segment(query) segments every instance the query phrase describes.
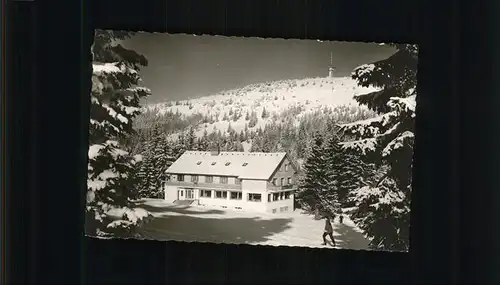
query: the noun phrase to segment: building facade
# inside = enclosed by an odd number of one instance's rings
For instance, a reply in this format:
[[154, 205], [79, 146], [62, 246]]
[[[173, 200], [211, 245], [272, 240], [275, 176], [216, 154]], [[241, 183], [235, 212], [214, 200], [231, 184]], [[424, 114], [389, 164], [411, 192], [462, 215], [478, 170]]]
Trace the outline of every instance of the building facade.
[[296, 184], [297, 169], [289, 160], [286, 153], [209, 152], [187, 151], [165, 171], [167, 179], [164, 183], [165, 201], [170, 202], [189, 200], [196, 204], [231, 209], [276, 213], [294, 211], [294, 194], [297, 189]]

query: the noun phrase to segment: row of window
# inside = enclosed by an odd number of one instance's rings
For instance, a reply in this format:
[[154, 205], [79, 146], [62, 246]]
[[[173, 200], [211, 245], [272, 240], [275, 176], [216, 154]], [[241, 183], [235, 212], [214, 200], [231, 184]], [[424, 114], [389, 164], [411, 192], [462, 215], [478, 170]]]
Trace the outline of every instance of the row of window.
[[[244, 167], [248, 165], [248, 164], [249, 163], [245, 162], [241, 165]], [[225, 166], [229, 166], [231, 163], [232, 162], [227, 162], [226, 161]], [[213, 162], [211, 162], [212, 167], [214, 164], [215, 166], [217, 162], [215, 161]], [[197, 164], [197, 165], [201, 165], [202, 163], [202, 161], [198, 161]]]
[[287, 191], [285, 192], [281, 192], [268, 194], [268, 202], [272, 202], [276, 201], [285, 200], [291, 199], [291, 196], [292, 192], [291, 191]]
[[[281, 167], [282, 172], [284, 167], [284, 171], [288, 171], [289, 167], [289, 164], [285, 164], [281, 166]], [[211, 166], [216, 165], [216, 163], [218, 162], [214, 161], [210, 163]], [[248, 164], [249, 163], [245, 162], [241, 165], [244, 167], [248, 165]], [[228, 166], [232, 163], [230, 162], [225, 162], [225, 166]], [[202, 164], [202, 161], [199, 161], [195, 164], [200, 165]]]
[[[278, 185], [278, 180], [277, 178], [273, 178], [272, 183], [272, 185], [276, 186], [283, 186], [292, 185], [292, 178], [287, 176], [286, 181], [284, 177], [280, 179], [280, 184]], [[221, 176], [220, 178], [219, 176], [219, 183], [222, 184], [228, 184], [228, 177]], [[191, 182], [195, 183], [199, 182], [199, 176], [197, 175], [191, 175]], [[213, 176], [204, 176], [205, 178], [205, 183], [213, 183]], [[177, 180], [183, 182], [181, 181], [185, 181], [184, 175], [179, 174], [178, 176], [177, 174]], [[241, 184], [241, 180], [239, 179], [235, 179], [235, 184]]]
[[[205, 190], [200, 190], [200, 198], [212, 198], [212, 192], [215, 192], [214, 198], [224, 199], [228, 199], [228, 191], [229, 193], [229, 199], [234, 200], [242, 200], [242, 192], [229, 191]], [[291, 191], [272, 193], [268, 194], [268, 202], [271, 202], [291, 199]], [[250, 193], [246, 196], [248, 201], [261, 202], [262, 200], [262, 195], [255, 193]]]
[[[219, 191], [215, 190], [214, 198], [227, 199], [228, 197], [228, 192], [230, 193], [229, 199], [234, 200], [242, 200], [242, 192], [225, 191]], [[250, 201], [257, 202], [261, 202], [262, 200], [262, 194], [250, 193], [248, 194], [247, 195], [247, 200]], [[212, 198], [212, 190], [200, 190], [200, 197], [205, 198]]]
[[[219, 183], [224, 184], [228, 184], [228, 177], [221, 176], [220, 178], [219, 176]], [[197, 175], [191, 175], [191, 182], [196, 183], [199, 181], [199, 176]], [[205, 183], [213, 183], [213, 176], [205, 176]], [[181, 181], [185, 181], [185, 179], [184, 175], [179, 174], [178, 176], [177, 174], [177, 180], [183, 182]], [[241, 180], [239, 179], [235, 179], [235, 184], [241, 184]]]
[[277, 186], [282, 186], [291, 185], [292, 183], [292, 178], [287, 176], [286, 181], [284, 177], [282, 178], [280, 178], [280, 185], [277, 184], [277, 178], [273, 178], [272, 183], [272, 185]]
[[[284, 212], [288, 211], [288, 206], [283, 206], [285, 207], [280, 207], [280, 212]], [[276, 213], [277, 211], [277, 209], [272, 209], [272, 213]]]

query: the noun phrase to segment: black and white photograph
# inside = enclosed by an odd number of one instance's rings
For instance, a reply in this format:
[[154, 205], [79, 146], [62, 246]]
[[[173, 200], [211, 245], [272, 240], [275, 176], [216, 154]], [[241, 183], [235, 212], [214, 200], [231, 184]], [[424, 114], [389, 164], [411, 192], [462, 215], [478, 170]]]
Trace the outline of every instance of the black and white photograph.
[[85, 232], [88, 236], [105, 239], [126, 238], [145, 240], [194, 242], [361, 250], [409, 251], [413, 155], [417, 85], [418, 47], [414, 44], [259, 38], [96, 30], [91, 50], [93, 58], [92, 66]]

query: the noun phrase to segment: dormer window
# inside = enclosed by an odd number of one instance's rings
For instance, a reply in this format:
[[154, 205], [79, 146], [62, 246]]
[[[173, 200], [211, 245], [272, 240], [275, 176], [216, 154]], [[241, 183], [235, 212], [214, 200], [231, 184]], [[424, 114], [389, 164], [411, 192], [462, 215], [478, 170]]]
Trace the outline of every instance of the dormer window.
[[248, 165], [249, 164], [245, 162], [245, 163], [242, 164], [243, 167]]
[[225, 165], [225, 166], [229, 166], [231, 163], [230, 162], [226, 162]]
[[216, 162], [212, 162], [211, 164], [212, 166], [216, 164]]
[[198, 161], [197, 164], [197, 165], [201, 165], [202, 161]]

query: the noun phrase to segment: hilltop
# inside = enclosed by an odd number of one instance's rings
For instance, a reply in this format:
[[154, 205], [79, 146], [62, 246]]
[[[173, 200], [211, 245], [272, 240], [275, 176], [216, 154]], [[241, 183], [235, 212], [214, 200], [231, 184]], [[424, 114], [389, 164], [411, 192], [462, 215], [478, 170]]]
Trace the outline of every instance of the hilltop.
[[[223, 91], [199, 98], [180, 101], [172, 101], [144, 106], [146, 113], [159, 116], [171, 113], [186, 118], [199, 118], [191, 120], [196, 127], [196, 135], [200, 138], [206, 129], [208, 133], [219, 130], [224, 133], [230, 128], [237, 132], [242, 131], [247, 126], [249, 130], [263, 128], [267, 124], [274, 122], [284, 122], [292, 118], [293, 124], [297, 125], [300, 119], [308, 114], [319, 112], [328, 113], [338, 117], [340, 121], [350, 121], [361, 118], [373, 117], [373, 114], [364, 107], [360, 107], [353, 99], [355, 95], [369, 92], [375, 90], [371, 88], [366, 88], [358, 86], [356, 81], [348, 77], [320, 77], [300, 79], [275, 81], [249, 85], [241, 88]], [[257, 119], [251, 122], [252, 115]], [[143, 125], [139, 122], [139, 128]]]

